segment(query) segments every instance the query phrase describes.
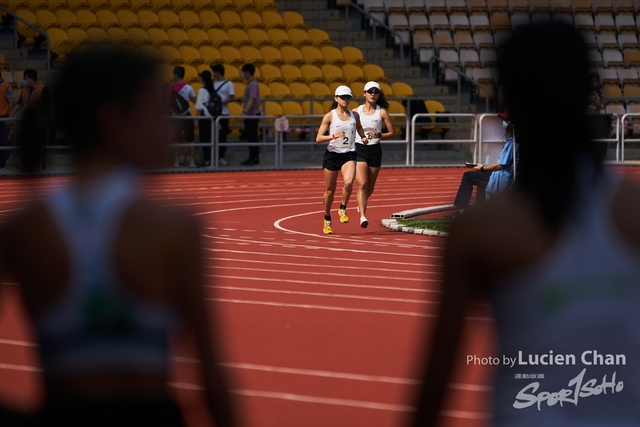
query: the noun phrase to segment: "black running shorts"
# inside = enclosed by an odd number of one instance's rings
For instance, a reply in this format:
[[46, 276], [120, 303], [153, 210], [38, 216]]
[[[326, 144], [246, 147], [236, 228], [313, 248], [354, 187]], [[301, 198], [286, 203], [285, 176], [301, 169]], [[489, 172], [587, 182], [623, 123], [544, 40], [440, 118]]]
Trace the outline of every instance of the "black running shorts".
[[346, 163], [350, 161], [356, 161], [356, 151], [352, 151], [344, 153], [339, 153], [331, 152], [327, 150], [324, 155], [323, 164], [323, 168], [332, 171], [337, 171], [341, 170], [342, 166]]
[[369, 167], [381, 167], [382, 155], [382, 150], [380, 144], [367, 145], [361, 144], [356, 144], [357, 162], [366, 162]]

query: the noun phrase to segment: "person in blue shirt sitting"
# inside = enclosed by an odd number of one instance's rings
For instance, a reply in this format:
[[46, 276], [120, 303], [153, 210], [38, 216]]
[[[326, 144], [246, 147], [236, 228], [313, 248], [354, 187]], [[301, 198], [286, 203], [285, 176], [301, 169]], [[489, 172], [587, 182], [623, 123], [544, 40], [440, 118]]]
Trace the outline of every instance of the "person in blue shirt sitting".
[[[490, 165], [476, 164], [472, 170], [464, 173], [453, 205], [459, 210], [454, 214], [447, 217], [452, 218], [457, 216], [469, 207], [474, 185], [477, 189], [476, 204], [484, 202], [487, 194], [492, 195], [498, 194], [510, 186], [513, 181], [514, 164], [513, 160], [514, 130], [508, 111], [505, 111], [498, 116], [502, 118], [502, 125], [506, 132], [504, 137], [505, 142], [497, 162]], [[519, 148], [516, 143], [516, 161], [519, 161]]]

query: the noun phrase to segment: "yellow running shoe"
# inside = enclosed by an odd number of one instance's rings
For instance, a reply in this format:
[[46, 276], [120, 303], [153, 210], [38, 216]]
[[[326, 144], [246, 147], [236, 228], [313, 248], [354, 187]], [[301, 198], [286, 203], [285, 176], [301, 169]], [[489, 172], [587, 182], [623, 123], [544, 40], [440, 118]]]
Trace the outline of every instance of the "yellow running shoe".
[[340, 217], [340, 222], [344, 223], [348, 223], [349, 221], [349, 217], [347, 216], [346, 209], [338, 209], [338, 213]]
[[332, 234], [333, 230], [332, 229], [332, 224], [331, 220], [328, 220], [324, 219], [323, 222], [324, 220], [323, 230], [324, 234]]

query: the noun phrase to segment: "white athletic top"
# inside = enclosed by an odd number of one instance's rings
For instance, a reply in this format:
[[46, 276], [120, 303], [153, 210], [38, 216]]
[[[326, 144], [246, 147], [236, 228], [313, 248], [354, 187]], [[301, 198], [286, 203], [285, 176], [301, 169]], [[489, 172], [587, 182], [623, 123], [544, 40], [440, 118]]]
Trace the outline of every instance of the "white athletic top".
[[[364, 114], [363, 110], [364, 105], [359, 105], [356, 111], [360, 114], [360, 119], [365, 135], [367, 135], [371, 132], [381, 132], [382, 128], [383, 122], [381, 118], [380, 113], [381, 108], [377, 104], [376, 109], [372, 115], [368, 115]], [[380, 138], [372, 138], [368, 140], [368, 145], [374, 145], [380, 143]], [[356, 143], [364, 145], [359, 135], [356, 133]]]
[[345, 136], [342, 138], [335, 138], [330, 140], [327, 149], [328, 151], [338, 153], [343, 153], [355, 151], [355, 147], [356, 123], [355, 116], [352, 111], [349, 110], [350, 118], [346, 121], [341, 120], [338, 116], [334, 108], [332, 111], [332, 120], [330, 125], [329, 132], [331, 135], [341, 130], [345, 132]]
[[65, 373], [110, 370], [162, 373], [167, 372], [169, 363], [169, 349], [168, 334], [177, 324], [177, 316], [168, 306], [133, 294], [121, 282], [115, 266], [114, 251], [115, 239], [125, 213], [138, 196], [138, 176], [134, 171], [118, 169], [90, 187], [80, 195], [77, 188], [70, 186], [58, 192], [46, 201], [46, 207], [64, 239], [70, 259], [70, 279], [61, 297], [34, 320], [45, 372]]
[[[496, 375], [493, 425], [498, 427], [541, 426], [640, 426], [640, 289], [640, 250], [626, 239], [615, 226], [612, 214], [613, 198], [619, 187], [619, 180], [605, 175], [596, 185], [584, 184], [579, 211], [582, 215], [569, 226], [543, 258], [495, 288], [492, 296], [500, 343], [500, 364]], [[564, 389], [569, 396], [561, 404], [553, 396], [541, 401], [539, 410], [535, 399], [543, 392], [557, 393]], [[592, 388], [602, 385], [604, 377], [606, 393], [596, 395]], [[516, 358], [515, 367], [504, 366], [505, 357]], [[576, 387], [581, 388], [576, 398]]]

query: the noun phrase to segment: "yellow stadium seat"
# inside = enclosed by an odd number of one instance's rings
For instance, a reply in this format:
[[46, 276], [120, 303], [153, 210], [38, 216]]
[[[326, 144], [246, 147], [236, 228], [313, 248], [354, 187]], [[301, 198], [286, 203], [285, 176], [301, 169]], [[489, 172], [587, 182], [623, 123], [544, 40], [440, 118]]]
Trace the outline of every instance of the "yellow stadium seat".
[[281, 103], [284, 115], [288, 117], [290, 127], [296, 128], [309, 122], [309, 118], [296, 118], [296, 116], [300, 116], [304, 114], [304, 112], [300, 103], [293, 101], [284, 101]]
[[131, 6], [132, 11], [136, 12], [140, 10], [145, 10], [143, 9], [152, 10], [153, 6], [150, 0], [129, 0], [129, 2]]
[[378, 82], [380, 86], [381, 90], [385, 95], [386, 96], [394, 96], [391, 86], [386, 83], [382, 82]]
[[302, 55], [305, 60], [307, 64], [311, 65], [320, 66], [325, 65], [326, 61], [323, 56], [321, 51], [315, 46], [304, 46], [300, 48]]
[[[230, 122], [230, 127], [231, 131], [228, 136], [240, 136], [240, 130], [244, 125], [243, 119], [235, 119], [231, 118], [229, 124]], [[242, 116], [242, 104], [236, 102], [232, 102], [228, 104], [229, 110], [229, 114], [231, 117], [236, 116]]]
[[327, 112], [331, 111], [331, 107], [334, 101], [332, 100], [327, 100], [322, 102], [323, 110], [323, 111]]
[[412, 88], [408, 84], [401, 82], [395, 82], [391, 84], [391, 86], [395, 97], [413, 97], [414, 95]]
[[130, 38], [129, 34], [123, 29], [119, 27], [111, 27], [106, 30], [110, 40], [116, 43], [116, 44], [120, 43], [129, 42]]
[[[34, 20], [29, 22], [33, 24], [37, 24], [38, 27], [43, 30], [46, 30], [51, 27], [62, 27], [63, 25], [59, 24], [57, 18], [56, 14], [48, 10], [44, 9], [40, 9], [35, 11], [34, 16]], [[17, 15], [19, 16], [27, 14], [23, 12]]]
[[[406, 114], [405, 108], [401, 102], [393, 100], [389, 100], [389, 105], [388, 114]], [[400, 126], [404, 127], [406, 124], [405, 119], [401, 117], [391, 117], [392, 122], [396, 128]]]
[[307, 27], [303, 17], [298, 13], [294, 11], [284, 11], [282, 14], [284, 24], [285, 24], [287, 29], [297, 28], [306, 31]]
[[225, 69], [225, 78], [232, 81], [233, 82], [243, 82], [244, 80], [241, 75], [240, 72], [237, 67], [227, 64], [224, 65]]
[[300, 48], [304, 46], [313, 46], [313, 41], [309, 37], [307, 31], [296, 28], [294, 28], [287, 30], [289, 37], [293, 43], [296, 47]]
[[195, 8], [197, 12], [205, 11], [206, 10], [215, 11], [215, 5], [212, 0], [191, 0], [191, 5]]
[[159, 28], [148, 28], [147, 32], [150, 41], [157, 47], [159, 47], [166, 44], [171, 45], [173, 44], [168, 35], [163, 29]]
[[[278, 102], [271, 101], [267, 101], [265, 104], [265, 115], [269, 116], [280, 117], [284, 115], [283, 110], [281, 106]], [[265, 121], [268, 125], [273, 123], [273, 119], [269, 119]], [[262, 92], [261, 95], [263, 97]]]
[[261, 75], [265, 83], [268, 84], [272, 82], [276, 82], [285, 83], [285, 79], [282, 75], [280, 68], [269, 64], [265, 64], [260, 67]]
[[305, 83], [297, 82], [293, 82], [288, 84], [291, 92], [294, 97], [301, 98], [312, 98], [312, 93], [309, 87]]
[[126, 30], [130, 27], [137, 27], [142, 28], [142, 24], [139, 21], [137, 14], [129, 10], [120, 10], [116, 12], [116, 14], [120, 27]]
[[290, 64], [282, 65], [280, 70], [284, 79], [286, 84], [290, 84], [296, 82], [306, 83], [306, 79], [304, 78], [301, 69], [298, 67]]
[[204, 29], [204, 25], [202, 24], [198, 15], [192, 10], [183, 9], [178, 12], [179, 21], [183, 28], [184, 29], [195, 28]]
[[352, 92], [354, 97], [363, 97], [364, 95], [364, 88], [365, 82], [359, 81], [355, 81], [357, 82], [352, 82], [349, 86]]
[[286, 63], [282, 56], [281, 52], [278, 49], [268, 45], [263, 45], [259, 49], [263, 58], [267, 64], [270, 64], [278, 67]]
[[253, 0], [232, 0], [235, 5], [235, 7], [236, 11], [241, 12], [247, 10], [257, 11], [257, 7]]
[[227, 33], [229, 40], [233, 43], [234, 47], [239, 48], [243, 46], [251, 46], [252, 44], [251, 40], [250, 40], [248, 35], [243, 29], [237, 28], [231, 28], [227, 29]]
[[185, 63], [189, 65], [196, 66], [200, 65], [204, 63], [199, 52], [195, 47], [191, 46], [183, 45], [185, 46], [180, 46], [178, 50], [183, 61]]
[[211, 40], [210, 42], [209, 36], [205, 31], [200, 28], [192, 27], [187, 30], [187, 34], [189, 39], [195, 47], [199, 47], [205, 45], [212, 45]]
[[68, 9], [60, 9], [56, 11], [56, 16], [58, 24], [64, 29], [69, 29], [67, 28], [75, 27], [80, 28], [80, 25], [77, 20], [76, 16], [74, 12]]
[[346, 64], [341, 50], [332, 46], [324, 46], [320, 49], [323, 55], [323, 56], [327, 63], [336, 66], [341, 67]]
[[47, 33], [50, 39], [51, 47], [51, 51], [58, 55], [56, 59], [57, 63], [66, 60], [66, 56], [69, 52], [73, 46], [72, 42], [69, 38], [66, 32], [60, 28], [52, 27], [47, 30]]
[[132, 8], [131, 3], [130, 5], [129, 0], [109, 0], [109, 2], [112, 11], [116, 12], [120, 10], [131, 10]]
[[211, 65], [217, 63], [222, 63], [221, 55], [216, 47], [204, 45], [198, 48], [202, 60]]
[[278, 47], [285, 46], [289, 46], [294, 45], [286, 31], [276, 28], [272, 28], [266, 31], [274, 47]]
[[171, 4], [172, 4], [174, 10], [179, 13], [180, 12], [184, 10], [194, 11], [195, 9], [194, 5], [192, 4], [190, 0], [171, 0]]
[[243, 24], [240, 16], [235, 11], [229, 10], [222, 10], [219, 14], [221, 22], [223, 26], [226, 30], [233, 28], [244, 29], [244, 24]]
[[148, 32], [140, 28], [131, 26], [125, 31], [129, 34], [130, 40], [139, 45], [153, 43], [150, 38]]
[[232, 46], [233, 43], [229, 39], [226, 31], [218, 28], [211, 28], [206, 31], [210, 39], [214, 46], [218, 48], [224, 46]]
[[255, 3], [259, 13], [261, 13], [265, 11], [270, 11], [277, 12], [278, 8], [277, 4], [272, 0], [254, 0], [254, 4]]
[[337, 66], [330, 64], [324, 64], [321, 68], [324, 78], [325, 76], [325, 81], [329, 83], [329, 84], [337, 82], [340, 84], [345, 84], [346, 82], [342, 69]]
[[245, 30], [252, 28], [258, 28], [263, 30], [266, 28], [262, 20], [262, 17], [256, 12], [252, 10], [245, 10], [241, 12], [241, 19], [244, 25]]
[[27, 0], [26, 3], [20, 2], [15, 2], [10, 5], [3, 3], [3, 5], [10, 6], [9, 8], [14, 12], [20, 8], [25, 8], [34, 12], [40, 9], [49, 9], [49, 4], [44, 0]]
[[263, 12], [262, 13], [262, 20], [267, 30], [274, 28], [284, 30], [286, 29], [286, 25], [285, 25], [281, 15], [279, 13], [268, 10]]
[[[34, 44], [34, 37], [37, 37], [38, 35], [37, 31], [29, 27], [20, 21], [17, 22], [18, 28], [18, 33], [26, 39], [21, 43], [27, 45]], [[21, 9], [16, 11], [16, 15], [24, 19], [28, 22], [32, 24], [37, 25], [37, 19], [34, 13], [29, 10], [25, 9]], [[56, 28], [55, 26], [50, 28]]]
[[362, 51], [356, 47], [350, 46], [344, 46], [341, 50], [344, 58], [348, 64], [352, 64], [360, 66], [364, 66], [367, 62], [364, 58]]
[[272, 97], [277, 98], [291, 98], [293, 97], [289, 88], [286, 84], [278, 82], [273, 82], [268, 85]]
[[109, 10], [100, 10], [96, 12], [96, 19], [98, 23], [103, 29], [107, 30], [113, 27], [119, 27], [118, 19], [115, 13]]
[[262, 98], [267, 98], [271, 97], [271, 92], [268, 85], [262, 82], [259, 82], [259, 88], [260, 94]]
[[150, 0], [151, 3], [153, 8], [156, 12], [159, 12], [166, 9], [167, 10], [175, 11], [174, 5], [171, 2], [171, 0]]
[[68, 8], [69, 6], [66, 0], [46, 0], [46, 3], [48, 7], [48, 9], [54, 12], [59, 8]]
[[213, 2], [216, 12], [220, 13], [221, 11], [226, 10], [235, 11], [235, 5], [232, 0], [213, 0]]
[[183, 65], [183, 66], [185, 70], [185, 75], [184, 79], [188, 84], [192, 84], [198, 82], [199, 82], [199, 77], [196, 68], [189, 65]]
[[173, 46], [167, 45], [163, 45], [159, 47], [160, 53], [164, 62], [174, 66], [182, 64], [183, 62], [181, 55], [177, 48]]
[[247, 30], [248, 37], [253, 42], [253, 46], [259, 48], [263, 46], [272, 46], [272, 42], [269, 38], [268, 34], [262, 29], [253, 27]]
[[185, 31], [180, 28], [169, 28], [166, 32], [169, 40], [176, 48], [182, 45], [191, 45], [193, 44], [189, 36]]
[[343, 74], [349, 85], [355, 82], [361, 82], [366, 83], [367, 81], [366, 77], [365, 77], [361, 67], [351, 64], [347, 64], [342, 67]]
[[298, 66], [301, 66], [306, 64], [299, 49], [295, 47], [291, 46], [281, 46], [280, 51], [285, 62], [285, 63]]
[[[304, 115], [323, 115], [325, 112], [323, 107], [321, 103], [317, 101], [302, 101], [301, 104], [303, 111]], [[314, 94], [314, 97], [318, 97], [318, 96]], [[311, 110], [313, 105], [313, 111]]]
[[96, 12], [99, 10], [110, 10], [111, 6], [107, 0], [87, 0], [87, 2], [92, 12]]
[[99, 42], [103, 42], [111, 40], [107, 32], [103, 29], [99, 27], [91, 27], [86, 29], [87, 35], [88, 33], [89, 40]]
[[365, 76], [367, 80], [374, 81], [378, 83], [384, 83], [388, 82], [388, 80], [384, 73], [384, 70], [379, 66], [375, 64], [367, 64], [363, 66], [363, 71]]
[[308, 30], [309, 39], [310, 38], [316, 47], [321, 48], [325, 46], [333, 46], [333, 43], [326, 31], [316, 28], [312, 28]]
[[182, 28], [183, 26], [178, 16], [174, 11], [164, 9], [157, 12], [158, 19], [160, 23], [165, 30], [169, 30], [171, 28]]
[[173, 83], [174, 78], [173, 77], [173, 69], [174, 67], [168, 64], [161, 64], [160, 67], [160, 75], [163, 81]]
[[85, 10], [84, 9], [76, 11], [76, 18], [81, 27], [86, 30], [89, 28], [96, 27], [98, 28], [102, 26], [98, 22], [96, 14], [89, 10]]
[[160, 22], [159, 17], [155, 11], [148, 9], [142, 9], [137, 12], [138, 21], [146, 31], [151, 28], [162, 28], [162, 24]]
[[305, 77], [307, 85], [313, 82], [324, 82], [325, 80], [321, 69], [317, 66], [309, 64], [306, 64], [301, 66], [302, 75]]
[[259, 50], [252, 46], [241, 46], [239, 50], [243, 59], [246, 63], [250, 63], [257, 67], [262, 66], [265, 62]]
[[212, 28], [218, 28], [222, 29], [223, 27], [218, 14], [212, 10], [204, 10], [199, 12], [199, 16], [200, 20], [203, 25], [205, 30]]
[[221, 56], [226, 63], [237, 67], [241, 67], [245, 63], [238, 49], [232, 46], [220, 46], [219, 49]]
[[89, 9], [90, 7], [89, 3], [85, 0], [67, 0], [68, 8], [75, 11], [76, 10], [83, 9]]
[[89, 42], [89, 37], [86, 31], [78, 27], [71, 27], [66, 30], [69, 39], [73, 45], [72, 50], [78, 49], [80, 46]]

